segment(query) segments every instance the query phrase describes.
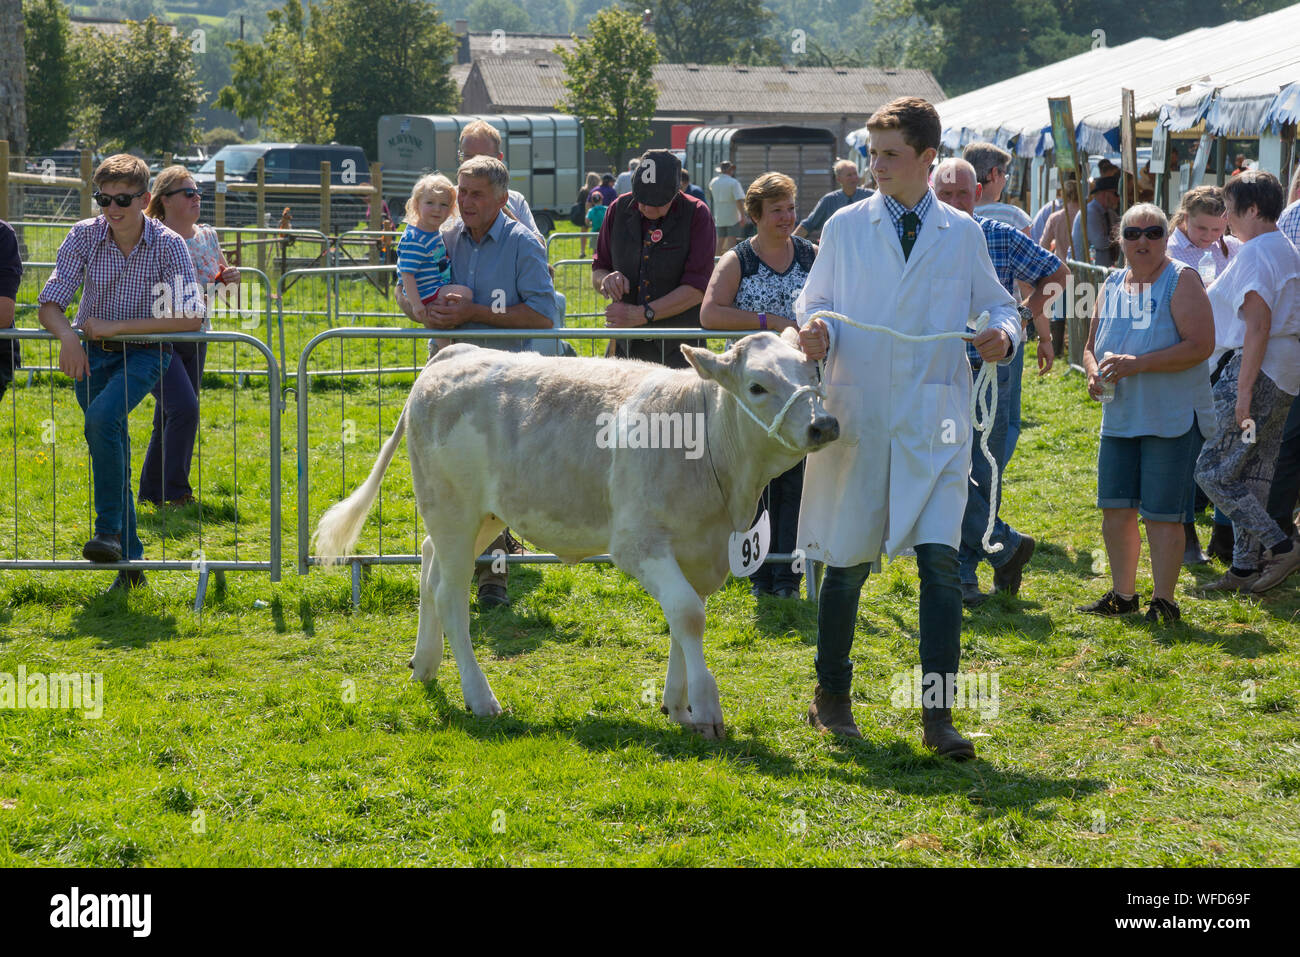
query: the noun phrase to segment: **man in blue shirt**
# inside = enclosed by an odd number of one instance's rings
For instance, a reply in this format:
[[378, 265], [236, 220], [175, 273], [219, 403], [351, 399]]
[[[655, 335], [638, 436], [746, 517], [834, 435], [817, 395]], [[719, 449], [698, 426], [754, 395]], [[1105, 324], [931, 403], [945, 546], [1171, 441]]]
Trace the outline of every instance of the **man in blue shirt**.
[[870, 197], [875, 191], [859, 187], [860, 176], [853, 160], [841, 159], [834, 166], [835, 177], [839, 188], [821, 197], [810, 214], [794, 231], [795, 236], [806, 237], [813, 232], [819, 232], [830, 215], [848, 205]]
[[[1015, 296], [1017, 279], [1035, 287], [1022, 309], [1029, 311], [1038, 330], [1038, 357], [1040, 376], [1050, 370], [1054, 358], [1045, 310], [1050, 299], [1065, 288], [1070, 272], [1060, 260], [1013, 226], [973, 214], [980, 189], [974, 168], [965, 160], [949, 159], [940, 164], [934, 175], [934, 191], [940, 200], [974, 218], [982, 228], [996, 275], [1006, 290]], [[986, 559], [994, 568], [995, 591], [1018, 592], [1024, 568], [1034, 550], [1035, 541], [996, 517], [991, 542], [1003, 545], [997, 553], [985, 553], [982, 541], [991, 507], [995, 514], [1001, 502], [991, 502], [991, 470], [981, 450], [973, 445], [971, 479], [962, 527], [962, 543], [958, 554], [963, 601], [968, 607], [980, 604], [989, 596], [979, 590], [977, 571], [979, 559]], [[1018, 350], [1015, 359], [998, 365], [996, 418], [988, 443], [1001, 475], [1008, 459], [1008, 427], [1013, 414], [1018, 413], [1020, 393], [1011, 386], [1018, 383], [1023, 371], [1023, 350]], [[973, 373], [978, 373], [983, 364], [978, 352], [967, 346]]]
[[702, 188], [691, 183], [689, 174], [684, 168], [680, 174], [681, 192], [694, 197], [707, 204], [707, 197]]

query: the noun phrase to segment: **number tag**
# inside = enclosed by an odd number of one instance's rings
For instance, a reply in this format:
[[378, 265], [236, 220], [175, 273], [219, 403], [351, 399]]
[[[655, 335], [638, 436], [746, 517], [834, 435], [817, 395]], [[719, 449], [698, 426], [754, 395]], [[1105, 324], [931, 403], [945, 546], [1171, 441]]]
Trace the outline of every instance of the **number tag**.
[[765, 508], [754, 526], [748, 531], [743, 533], [733, 532], [729, 539], [729, 561], [732, 574], [738, 577], [749, 577], [763, 562], [768, 554], [770, 543], [770, 526], [768, 512]]

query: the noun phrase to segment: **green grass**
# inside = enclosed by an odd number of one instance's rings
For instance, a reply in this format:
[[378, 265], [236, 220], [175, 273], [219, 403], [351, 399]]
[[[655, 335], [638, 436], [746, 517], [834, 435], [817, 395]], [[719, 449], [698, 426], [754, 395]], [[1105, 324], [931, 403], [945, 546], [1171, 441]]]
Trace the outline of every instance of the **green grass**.
[[[232, 572], [193, 613], [194, 573], [152, 572], [146, 591], [104, 596], [110, 573], [0, 572], [0, 672], [102, 672], [107, 692], [101, 720], [57, 710], [0, 710], [0, 865], [555, 864], [1291, 865], [1300, 864], [1300, 660], [1295, 581], [1262, 598], [1198, 599], [1187, 590], [1212, 570], [1182, 573], [1183, 624], [1169, 629], [1094, 619], [1072, 611], [1109, 587], [1091, 557], [1102, 544], [1094, 496], [1098, 405], [1086, 401], [1079, 376], [1026, 377], [1024, 431], [1008, 474], [1005, 517], [1040, 541], [1018, 601], [999, 596], [964, 617], [963, 669], [999, 675], [999, 714], [958, 713], [958, 728], [975, 733], [981, 761], [956, 766], [922, 750], [917, 713], [891, 707], [889, 679], [917, 663], [916, 564], [902, 559], [868, 581], [858, 613], [854, 695], [863, 743], [822, 738], [800, 721], [814, 685], [815, 609], [807, 602], [754, 601], [735, 579], [709, 599], [705, 655], [718, 680], [730, 737], [718, 744], [687, 734], [657, 712], [670, 642], [660, 609], [635, 582], [611, 567], [530, 567], [511, 573], [512, 609], [472, 616], [473, 642], [506, 715], [482, 720], [466, 713], [451, 653], [428, 688], [408, 680], [418, 607], [415, 567], [374, 569], [354, 612], [346, 572], [296, 573], [294, 396], [284, 417], [285, 580]], [[214, 375], [205, 380], [201, 509], [140, 511], [147, 556], [230, 558], [268, 555], [267, 399], [263, 386]], [[63, 380], [44, 376], [0, 401], [0, 557], [76, 556], [88, 529], [85, 452], [74, 402]], [[311, 523], [364, 476], [399, 411], [412, 377], [386, 374], [382, 380], [323, 379], [310, 387]], [[398, 454], [358, 551], [411, 554], [419, 542], [405, 452]], [[347, 356], [324, 352], [320, 365], [374, 363], [374, 345], [352, 344]], [[132, 418], [137, 469], [153, 405], [149, 398]], [[53, 418], [58, 445], [43, 443], [44, 419]], [[234, 359], [227, 345], [208, 364], [228, 368]], [[1149, 567], [1144, 559], [1138, 586], [1150, 596]]]

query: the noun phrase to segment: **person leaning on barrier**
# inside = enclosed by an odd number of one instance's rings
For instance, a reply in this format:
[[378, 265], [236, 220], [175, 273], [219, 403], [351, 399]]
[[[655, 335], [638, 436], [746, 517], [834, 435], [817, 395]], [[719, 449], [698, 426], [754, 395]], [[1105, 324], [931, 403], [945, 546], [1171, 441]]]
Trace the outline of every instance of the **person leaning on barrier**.
[[[521, 223], [504, 214], [508, 198], [509, 172], [500, 160], [482, 155], [463, 162], [458, 170], [456, 188], [459, 216], [442, 235], [450, 259], [452, 280], [472, 290], [473, 298], [444, 302], [435, 299], [427, 304], [426, 327], [446, 331], [478, 329], [552, 329], [556, 301], [543, 248]], [[477, 592], [480, 608], [508, 606], [507, 571], [497, 572], [486, 564], [477, 571]], [[536, 351], [554, 355], [560, 339], [514, 339], [472, 340], [478, 345], [510, 351]], [[487, 552], [521, 553], [523, 549], [506, 528], [488, 547]]]
[[1114, 397], [1104, 404], [1097, 467], [1097, 505], [1103, 512], [1102, 531], [1112, 575], [1112, 589], [1078, 611], [1104, 616], [1119, 616], [1139, 611], [1136, 576], [1140, 553], [1139, 514], [1145, 523], [1152, 567], [1153, 595], [1145, 620], [1169, 623], [1181, 617], [1175, 594], [1184, 543], [1183, 523], [1190, 520], [1194, 495], [1192, 469], [1206, 423], [1198, 420], [1197, 409], [1210, 384], [1207, 359], [1213, 344], [1213, 323], [1207, 294], [1194, 270], [1167, 256], [1168, 221], [1159, 207], [1139, 203], [1125, 213], [1120, 228], [1128, 268], [1109, 275], [1098, 297], [1083, 358], [1090, 396], [1099, 400], [1110, 386]]
[[[679, 190], [680, 162], [670, 150], [651, 150], [643, 155], [631, 193], [620, 196], [608, 212], [600, 230], [592, 266], [593, 287], [612, 302], [605, 309], [606, 325], [612, 328], [651, 328], [700, 327], [699, 307], [713, 270], [713, 219], [706, 205]], [[615, 341], [617, 355], [685, 369], [688, 364], [679, 347], [683, 342], [703, 349], [704, 339], [636, 339]]]
[[[786, 328], [797, 331], [794, 304], [816, 256], [817, 246], [791, 234], [795, 227], [796, 184], [788, 175], [771, 171], [756, 178], [746, 192], [746, 212], [758, 229], [754, 237], [742, 240], [717, 262], [700, 309], [701, 325], [708, 329], [768, 330], [780, 335]], [[767, 485], [766, 501], [770, 504], [770, 539], [773, 552], [790, 554], [795, 548], [804, 469], [803, 459]], [[753, 596], [772, 595], [781, 599], [798, 598], [802, 574], [791, 565], [765, 561], [750, 577]], [[765, 508], [760, 501], [755, 523]]]
[[[173, 345], [174, 357], [153, 392], [156, 400], [152, 433], [140, 475], [139, 500], [159, 507], [165, 500], [169, 505], [181, 506], [195, 502], [190, 479], [192, 455], [199, 424], [199, 394], [206, 357], [207, 343], [179, 342]], [[237, 292], [241, 272], [226, 261], [215, 228], [198, 222], [202, 197], [187, 167], [175, 165], [162, 170], [157, 176], [146, 213], [184, 238], [202, 288], [216, 292], [218, 283]], [[211, 329], [210, 317], [204, 320], [203, 331]]]
[[[0, 329], [12, 328], [15, 323], [15, 309], [22, 273], [22, 264], [15, 232], [8, 223], [0, 220]], [[0, 400], [4, 397], [19, 362], [20, 353], [18, 339], [0, 339]]]
[[[77, 400], [85, 414], [85, 432], [93, 470], [94, 536], [83, 546], [83, 557], [93, 562], [137, 561], [143, 557], [131, 487], [129, 413], [154, 388], [173, 358], [169, 344], [115, 342], [114, 336], [198, 331], [204, 321], [205, 303], [191, 256], [183, 238], [143, 212], [150, 201], [148, 168], [142, 159], [122, 153], [106, 158], [94, 172], [95, 200], [102, 209], [100, 216], [75, 223], [59, 246], [54, 269], [39, 296], [39, 322], [60, 341], [60, 370], [73, 379]], [[141, 570], [121, 570], [112, 588], [128, 588], [145, 584]], [[76, 327], [86, 339], [85, 347], [64, 314], [79, 289], [82, 293]]]
[[1209, 290], [1215, 325], [1215, 354], [1210, 358], [1217, 375], [1212, 394], [1218, 419], [1216, 434], [1204, 445], [1197, 462], [1195, 478], [1214, 503], [1231, 518], [1235, 532], [1232, 564], [1223, 577], [1205, 586], [1206, 591], [1264, 592], [1279, 584], [1300, 566], [1300, 543], [1283, 531], [1267, 510], [1269, 492], [1290, 407], [1300, 389], [1300, 253], [1275, 225], [1283, 208], [1284, 194], [1279, 181], [1267, 172], [1249, 170], [1232, 178], [1224, 188], [1229, 228], [1244, 244]]

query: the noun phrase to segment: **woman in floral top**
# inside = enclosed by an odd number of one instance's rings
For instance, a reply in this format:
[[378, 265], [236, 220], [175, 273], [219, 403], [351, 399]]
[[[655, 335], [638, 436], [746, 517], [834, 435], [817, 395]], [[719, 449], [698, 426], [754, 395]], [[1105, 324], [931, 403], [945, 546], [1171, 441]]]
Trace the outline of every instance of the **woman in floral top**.
[[[192, 455], [199, 422], [198, 394], [206, 355], [206, 343], [182, 342], [174, 343], [175, 356], [153, 393], [156, 400], [153, 428], [140, 479], [138, 500], [155, 504], [187, 505], [194, 501], [190, 478]], [[146, 213], [185, 239], [195, 266], [199, 283], [209, 290], [216, 283], [239, 283], [239, 270], [229, 265], [223, 255], [215, 228], [198, 224], [201, 198], [191, 174], [184, 166], [172, 165], [157, 175]], [[203, 331], [210, 329], [210, 319], [204, 321]]]

